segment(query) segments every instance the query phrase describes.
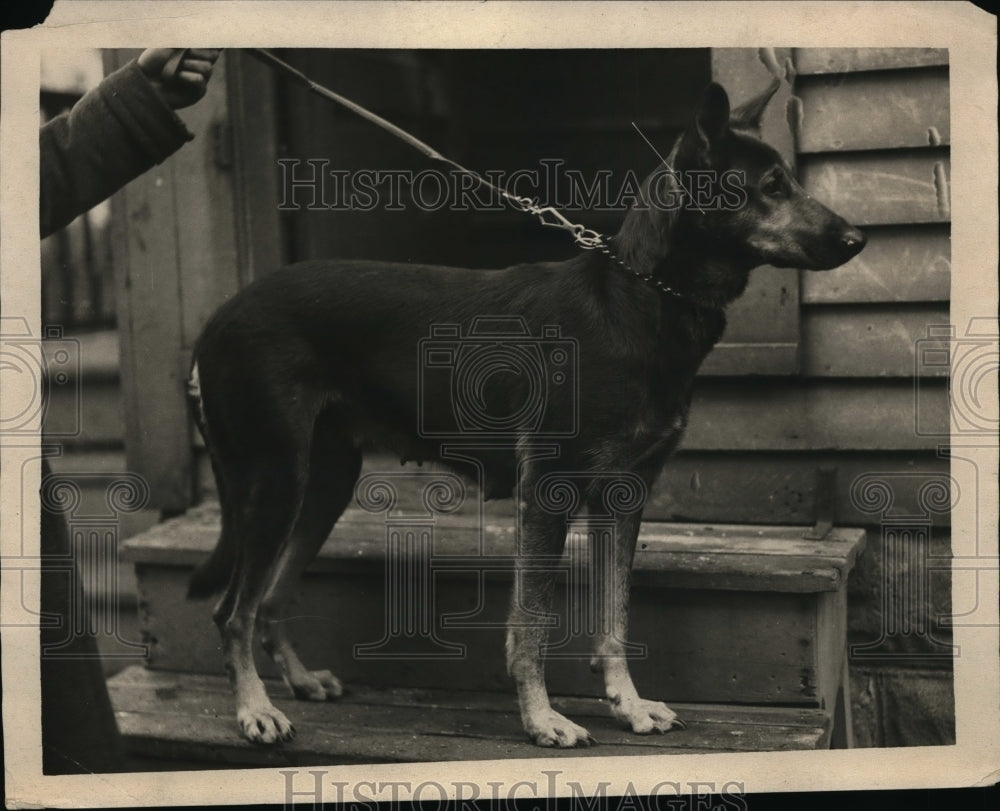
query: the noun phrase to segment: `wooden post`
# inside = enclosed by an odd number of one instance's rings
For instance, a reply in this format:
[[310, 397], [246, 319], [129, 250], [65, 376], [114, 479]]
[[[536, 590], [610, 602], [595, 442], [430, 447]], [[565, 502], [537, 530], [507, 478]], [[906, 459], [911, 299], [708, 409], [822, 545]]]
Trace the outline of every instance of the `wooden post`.
[[279, 186], [276, 77], [273, 71], [241, 50], [230, 50], [226, 54], [229, 124], [232, 136], [232, 160], [235, 200], [239, 287], [243, 287], [258, 276], [278, 268], [289, 259], [278, 209], [282, 191]]
[[[232, 180], [229, 168], [218, 161], [227, 119], [225, 59], [219, 61], [205, 99], [179, 113], [197, 138], [160, 165], [133, 181], [112, 199], [113, 259], [115, 270], [128, 469], [142, 476], [149, 485], [150, 505], [168, 514], [184, 511], [191, 501], [193, 468], [192, 432], [185, 392], [191, 346], [209, 313], [237, 286], [237, 257]], [[115, 69], [136, 56], [139, 51], [111, 51], [106, 54], [106, 68]]]

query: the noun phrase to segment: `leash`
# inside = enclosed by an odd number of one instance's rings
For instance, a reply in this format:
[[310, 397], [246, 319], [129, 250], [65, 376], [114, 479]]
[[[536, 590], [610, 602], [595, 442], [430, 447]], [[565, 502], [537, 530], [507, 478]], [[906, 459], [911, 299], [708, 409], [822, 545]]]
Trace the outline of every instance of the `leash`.
[[[518, 210], [536, 217], [542, 226], [561, 229], [570, 233], [578, 247], [585, 250], [595, 250], [607, 256], [610, 261], [622, 270], [656, 289], [661, 293], [679, 298], [687, 298], [652, 275], [638, 272], [616, 254], [611, 246], [611, 239], [578, 223], [574, 223], [553, 206], [540, 206], [535, 199], [512, 194], [444, 155], [403, 129], [347, 98], [316, 82], [265, 48], [246, 48], [247, 52], [265, 64], [316, 94], [347, 109], [401, 140], [433, 161], [445, 164], [455, 170], [474, 179], [479, 186], [497, 194]], [[633, 121], [635, 128], [668, 170], [674, 171]], [[175, 73], [187, 51], [182, 51], [172, 57], [168, 64]], [[682, 191], [687, 191], [681, 183]]]

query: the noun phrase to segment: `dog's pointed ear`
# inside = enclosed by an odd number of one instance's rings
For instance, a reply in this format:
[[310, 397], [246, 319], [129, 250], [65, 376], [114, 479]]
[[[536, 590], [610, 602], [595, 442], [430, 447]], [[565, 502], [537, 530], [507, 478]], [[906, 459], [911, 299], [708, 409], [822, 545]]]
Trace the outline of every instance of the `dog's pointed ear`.
[[781, 80], [775, 77], [769, 86], [760, 94], [741, 105], [731, 112], [730, 125], [733, 129], [759, 131], [763, 114], [772, 98], [781, 85]]
[[730, 104], [728, 95], [722, 86], [713, 82], [705, 89], [696, 118], [696, 127], [699, 135], [709, 150], [720, 142], [729, 127], [730, 113]]
[[687, 130], [681, 140], [678, 155], [678, 162], [686, 166], [710, 166], [713, 162], [713, 157], [729, 129], [730, 107], [728, 95], [722, 86], [713, 82], [705, 90], [693, 123]]

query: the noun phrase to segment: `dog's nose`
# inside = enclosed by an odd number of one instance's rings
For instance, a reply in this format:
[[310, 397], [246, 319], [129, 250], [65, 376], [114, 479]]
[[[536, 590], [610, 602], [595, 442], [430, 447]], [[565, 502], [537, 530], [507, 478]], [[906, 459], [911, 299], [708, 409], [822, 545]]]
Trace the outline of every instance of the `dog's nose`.
[[852, 227], [841, 236], [841, 244], [846, 254], [850, 257], [857, 255], [865, 247], [867, 240], [863, 232], [856, 228]]

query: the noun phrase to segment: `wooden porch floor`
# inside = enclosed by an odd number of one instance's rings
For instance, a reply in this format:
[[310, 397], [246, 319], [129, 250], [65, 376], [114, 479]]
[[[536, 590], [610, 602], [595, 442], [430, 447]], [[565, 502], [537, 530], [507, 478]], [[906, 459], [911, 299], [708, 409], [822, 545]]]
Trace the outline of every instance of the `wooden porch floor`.
[[230, 689], [224, 676], [160, 672], [133, 665], [109, 680], [109, 688], [120, 728], [131, 756], [215, 763], [220, 767], [306, 765], [637, 755], [812, 749], [829, 747], [831, 724], [829, 712], [817, 709], [700, 704], [672, 704], [689, 728], [664, 735], [637, 736], [619, 727], [602, 699], [555, 697], [554, 708], [588, 728], [600, 745], [568, 750], [538, 748], [528, 742], [522, 730], [513, 693], [490, 693], [444, 689], [376, 689], [350, 686], [338, 702], [314, 704], [287, 699], [284, 685], [271, 681], [267, 688], [276, 706], [291, 719], [298, 733], [292, 742], [271, 748], [255, 746], [242, 739], [236, 727]]

